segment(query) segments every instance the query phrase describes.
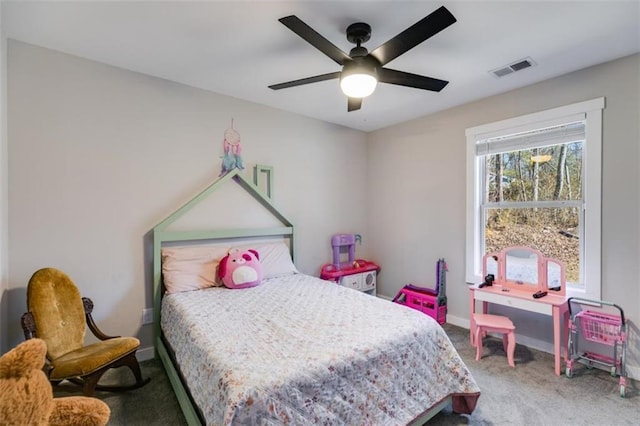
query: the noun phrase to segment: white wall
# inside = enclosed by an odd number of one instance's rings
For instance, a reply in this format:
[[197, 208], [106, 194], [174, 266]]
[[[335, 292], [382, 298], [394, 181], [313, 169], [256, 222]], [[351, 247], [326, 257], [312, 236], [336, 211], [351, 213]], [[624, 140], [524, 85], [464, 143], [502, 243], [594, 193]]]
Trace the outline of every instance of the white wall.
[[2, 7], [0, 7], [0, 353], [4, 353], [8, 349], [7, 344], [8, 295], [8, 258], [7, 254], [8, 216], [7, 197], [8, 177], [7, 133], [6, 104], [7, 106], [6, 75], [6, 53], [7, 49], [6, 42], [6, 38], [2, 26]]
[[[437, 258], [448, 260], [448, 320], [464, 325], [468, 318], [467, 286], [464, 282], [465, 204], [465, 128], [605, 95], [603, 173], [603, 298], [621, 304], [631, 321], [628, 364], [638, 378], [638, 344], [640, 249], [639, 127], [640, 56], [635, 55], [365, 135], [366, 134], [10, 40], [8, 48], [9, 196], [9, 310], [3, 307], [0, 313], [8, 316], [9, 346], [21, 339], [19, 320], [25, 306], [25, 285], [32, 272], [43, 266], [56, 266], [70, 273], [85, 295], [94, 298], [98, 320], [107, 332], [140, 335], [144, 346], [151, 345], [151, 328], [140, 326], [140, 310], [151, 305], [150, 283], [144, 263], [150, 228], [208, 184], [219, 172], [222, 136], [232, 117], [242, 138], [248, 169], [256, 163], [275, 166], [275, 203], [296, 224], [298, 232], [298, 266], [303, 272], [317, 273], [320, 265], [330, 260], [329, 236], [336, 232], [361, 232], [365, 242], [357, 253], [381, 263], [380, 293], [392, 297], [404, 283], [433, 283]], [[551, 343], [550, 320], [512, 313], [520, 336], [547, 350]]]
[[[603, 113], [603, 150], [602, 243], [603, 299], [620, 304], [630, 320], [628, 363], [636, 377], [640, 378], [640, 303], [640, 290], [639, 205], [640, 105], [640, 55], [634, 55], [539, 83], [371, 133], [368, 137], [369, 226], [372, 230], [371, 255], [382, 264], [383, 271], [380, 277], [380, 292], [392, 297], [405, 283], [434, 283], [436, 259], [443, 256], [448, 262], [448, 321], [468, 325], [469, 311], [468, 292], [464, 276], [465, 248], [465, 132], [466, 128], [598, 97], [606, 96], [606, 107]], [[550, 318], [523, 315], [519, 312], [509, 311], [518, 329], [519, 338], [543, 349], [551, 349], [552, 338]]]
[[[247, 177], [255, 164], [274, 166], [274, 203], [297, 227], [297, 266], [303, 272], [317, 274], [322, 263], [331, 262], [330, 235], [337, 232], [365, 233], [366, 193], [351, 190], [366, 187], [366, 137], [364, 133], [75, 57], [11, 40], [8, 45], [9, 193], [9, 254], [10, 273], [9, 344], [14, 344], [22, 338], [18, 319], [26, 307], [26, 284], [33, 271], [51, 265], [69, 273], [83, 295], [93, 298], [98, 323], [106, 332], [140, 336], [143, 348], [151, 346], [151, 326], [141, 326], [141, 310], [151, 306], [151, 287], [144, 256], [150, 241], [148, 232], [165, 217], [211, 183], [219, 174], [223, 135], [232, 120], [241, 137]], [[235, 214], [219, 208], [221, 218]], [[358, 253], [366, 256], [366, 245], [361, 246]]]

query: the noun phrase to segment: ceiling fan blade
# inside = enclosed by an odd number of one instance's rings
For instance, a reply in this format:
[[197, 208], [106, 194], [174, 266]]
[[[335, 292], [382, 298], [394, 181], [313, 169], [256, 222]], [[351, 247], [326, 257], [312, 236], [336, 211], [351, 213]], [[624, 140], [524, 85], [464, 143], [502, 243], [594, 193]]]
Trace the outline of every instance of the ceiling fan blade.
[[433, 78], [386, 68], [381, 68], [378, 73], [378, 80], [381, 82], [415, 88], [424, 89], [439, 92], [450, 82]]
[[349, 97], [348, 100], [348, 112], [354, 111], [360, 109], [362, 105], [362, 98], [355, 98]]
[[332, 72], [334, 73], [329, 73], [310, 77], [278, 84], [267, 86], [273, 90], [277, 90], [318, 82], [328, 80], [340, 77], [341, 72]]
[[415, 24], [403, 31], [374, 50], [370, 54], [384, 65], [441, 31], [456, 22], [456, 18], [443, 6], [442, 6]]
[[344, 65], [345, 61], [352, 59], [348, 55], [325, 38], [304, 22], [294, 15], [280, 18], [279, 21], [303, 39], [315, 47], [327, 56], [340, 65]]

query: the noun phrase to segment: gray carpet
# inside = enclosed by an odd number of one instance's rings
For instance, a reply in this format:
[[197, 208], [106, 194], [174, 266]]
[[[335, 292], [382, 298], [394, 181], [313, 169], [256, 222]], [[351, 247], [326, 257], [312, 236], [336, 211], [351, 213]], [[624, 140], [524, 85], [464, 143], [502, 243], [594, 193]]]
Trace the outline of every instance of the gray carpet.
[[[446, 324], [444, 328], [478, 383], [482, 392], [476, 410], [470, 415], [459, 415], [446, 410], [440, 413], [430, 421], [429, 425], [598, 425], [640, 425], [640, 395], [638, 382], [627, 380], [626, 399], [619, 396], [618, 379], [610, 376], [608, 372], [577, 366], [573, 378], [554, 376], [552, 355], [517, 345], [515, 355], [516, 369], [508, 367], [501, 340], [487, 337], [484, 342], [484, 358], [479, 362], [475, 361], [475, 348], [470, 347], [468, 330]], [[151, 360], [141, 363], [144, 377], [152, 377], [151, 383], [141, 389], [118, 394], [97, 391], [96, 396], [105, 401], [112, 410], [110, 425], [186, 425], [160, 361]], [[130, 373], [123, 368], [106, 374], [105, 381], [132, 380]], [[56, 396], [65, 396], [79, 393], [66, 387], [55, 390]]]
[[470, 415], [458, 415], [448, 412], [439, 413], [429, 424], [440, 425], [583, 425], [640, 425], [640, 396], [638, 382], [627, 379], [626, 398], [619, 397], [619, 379], [611, 377], [608, 372], [597, 369], [588, 369], [581, 365], [577, 366], [571, 379], [554, 374], [554, 355], [517, 345], [515, 353], [515, 369], [508, 366], [501, 339], [493, 338], [484, 339], [482, 361], [475, 361], [475, 348], [470, 346], [468, 330], [446, 324], [444, 328], [479, 385], [482, 391], [476, 410]]

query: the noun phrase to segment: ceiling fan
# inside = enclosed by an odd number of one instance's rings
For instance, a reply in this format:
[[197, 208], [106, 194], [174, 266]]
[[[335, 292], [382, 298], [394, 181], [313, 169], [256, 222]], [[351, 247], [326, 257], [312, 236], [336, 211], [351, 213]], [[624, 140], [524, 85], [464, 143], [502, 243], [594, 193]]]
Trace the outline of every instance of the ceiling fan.
[[399, 56], [456, 22], [456, 18], [443, 6], [370, 52], [361, 45], [371, 38], [371, 26], [361, 22], [351, 24], [346, 31], [347, 40], [357, 45], [347, 54], [333, 44], [293, 14], [278, 20], [303, 39], [315, 47], [342, 67], [342, 71], [328, 73], [268, 86], [273, 91], [332, 79], [339, 78], [342, 91], [348, 96], [348, 112], [361, 109], [363, 98], [373, 93], [378, 82], [386, 83], [439, 92], [447, 85], [447, 81], [382, 67]]

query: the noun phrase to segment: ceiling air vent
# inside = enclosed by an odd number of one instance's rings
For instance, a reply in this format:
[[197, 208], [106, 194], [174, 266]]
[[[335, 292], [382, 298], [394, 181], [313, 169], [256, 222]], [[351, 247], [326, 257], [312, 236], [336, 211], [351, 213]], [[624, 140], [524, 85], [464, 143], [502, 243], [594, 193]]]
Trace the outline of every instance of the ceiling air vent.
[[513, 63], [490, 71], [494, 76], [498, 77], [502, 77], [513, 73], [530, 67], [536, 65], [534, 61], [529, 57], [522, 59], [517, 61]]

